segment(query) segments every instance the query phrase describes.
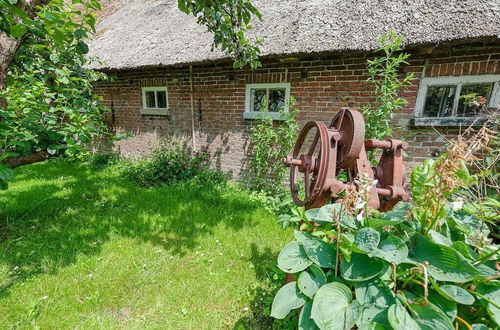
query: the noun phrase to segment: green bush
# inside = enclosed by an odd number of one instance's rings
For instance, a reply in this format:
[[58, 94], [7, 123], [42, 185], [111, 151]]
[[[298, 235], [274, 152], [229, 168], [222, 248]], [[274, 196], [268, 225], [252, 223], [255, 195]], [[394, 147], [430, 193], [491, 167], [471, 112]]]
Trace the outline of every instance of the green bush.
[[[355, 326], [359, 329], [496, 329], [500, 326], [500, 285], [498, 269], [499, 246], [494, 240], [494, 235], [486, 222], [493, 219], [494, 215], [481, 214], [476, 211], [485, 207], [481, 200], [464, 204], [453, 199], [456, 191], [477, 182], [477, 177], [469, 173], [466, 165], [491, 137], [487, 128], [483, 128], [473, 137], [466, 139], [460, 137], [438, 160], [429, 159], [413, 170], [410, 177], [413, 201], [409, 203], [400, 202], [394, 210], [384, 213], [368, 209], [366, 196], [360, 192], [353, 205], [346, 202], [326, 205], [318, 209], [293, 209], [293, 215], [280, 216], [280, 222], [284, 225], [296, 224], [295, 240], [286, 245], [278, 256], [278, 268], [294, 276], [296, 280], [286, 284], [275, 294], [270, 316], [285, 320], [295, 309], [302, 308], [297, 321], [300, 329], [332, 329], [347, 330]], [[368, 177], [359, 177], [359, 184], [365, 192], [374, 184]], [[498, 231], [495, 224], [491, 229]]]
[[102, 153], [95, 153], [88, 156], [87, 156], [85, 163], [89, 165], [90, 167], [98, 169], [102, 168], [118, 163], [120, 159], [120, 155], [116, 152], [104, 152]]
[[203, 169], [206, 162], [206, 157], [202, 154], [192, 154], [181, 139], [174, 137], [170, 137], [161, 140], [157, 147], [155, 147], [150, 155], [135, 161], [131, 160], [122, 161], [119, 166], [121, 174], [125, 179], [138, 185], [145, 187], [149, 187], [161, 185], [170, 185], [176, 182], [185, 181], [193, 178], [199, 174]]

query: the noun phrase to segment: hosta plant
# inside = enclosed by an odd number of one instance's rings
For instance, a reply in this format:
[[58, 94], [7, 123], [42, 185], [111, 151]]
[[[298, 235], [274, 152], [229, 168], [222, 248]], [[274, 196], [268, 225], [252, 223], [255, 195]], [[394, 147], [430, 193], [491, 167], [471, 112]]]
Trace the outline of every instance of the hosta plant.
[[294, 240], [284, 247], [278, 257], [278, 267], [295, 280], [287, 282], [277, 293], [273, 302], [271, 315], [282, 319], [293, 309], [300, 309], [298, 329], [434, 329], [497, 329], [500, 325], [500, 281], [498, 256], [499, 246], [491, 242], [489, 227], [471, 211], [473, 207], [453, 201], [453, 193], [462, 186], [469, 184], [475, 179], [467, 170], [465, 163], [477, 147], [472, 140], [459, 139], [448, 152], [435, 161], [428, 160], [414, 170], [411, 175], [413, 202], [401, 202], [391, 212], [383, 213], [367, 209], [364, 195], [354, 199], [354, 206], [343, 203], [328, 204], [320, 208], [295, 213], [288, 221], [295, 224], [300, 217]]

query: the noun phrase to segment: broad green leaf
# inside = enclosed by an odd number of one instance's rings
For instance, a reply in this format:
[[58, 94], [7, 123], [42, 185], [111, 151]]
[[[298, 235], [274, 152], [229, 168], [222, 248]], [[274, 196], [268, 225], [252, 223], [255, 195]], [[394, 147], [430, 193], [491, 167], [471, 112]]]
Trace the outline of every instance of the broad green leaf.
[[25, 25], [21, 24], [17, 24], [12, 26], [11, 27], [10, 33], [13, 38], [19, 38], [23, 36], [27, 31], [27, 27]]
[[488, 302], [484, 299], [479, 299], [484, 306], [486, 306], [488, 313], [492, 319], [500, 328], [500, 308], [499, 308], [490, 302], [497, 304], [495, 305], [500, 305], [500, 282], [496, 281], [491, 281], [486, 283], [484, 282], [478, 285], [476, 291], [489, 300]]
[[14, 172], [8, 165], [4, 163], [0, 163], [0, 180], [9, 180], [14, 176]]
[[385, 271], [388, 266], [389, 265], [380, 259], [372, 258], [364, 254], [353, 253], [349, 262], [345, 260], [341, 263], [340, 268], [341, 273], [344, 279], [352, 281], [365, 281], [370, 279], [381, 274]]
[[297, 281], [297, 285], [301, 292], [308, 296], [308, 297], [313, 298], [319, 288], [326, 283], [327, 280], [325, 275], [321, 269], [317, 266], [313, 264], [310, 268], [302, 272], [299, 277]]
[[486, 325], [482, 324], [472, 324], [471, 326], [473, 330], [490, 330]]
[[295, 230], [294, 232], [294, 236], [297, 241], [303, 241], [309, 239], [314, 239], [314, 236], [308, 232]]
[[[445, 298], [434, 290], [429, 290], [428, 300], [436, 307], [442, 311], [450, 320], [454, 320], [456, 317], [458, 312], [457, 307], [457, 303], [453, 301], [449, 300]], [[423, 289], [421, 292], [421, 296], [423, 297]]]
[[358, 316], [359, 310], [359, 303], [351, 303], [352, 297], [351, 290], [344, 284], [333, 282], [322, 286], [317, 292], [313, 302], [311, 313], [312, 318], [320, 329], [338, 330], [350, 329], [354, 324]]
[[455, 328], [452, 323], [452, 322], [444, 312], [431, 303], [427, 304], [412, 304], [411, 307], [416, 313], [415, 320], [422, 330], [454, 330]]
[[360, 330], [385, 330], [386, 328], [381, 325], [380, 324], [375, 322], [370, 322], [372, 323], [366, 323], [359, 327], [357, 328]]
[[439, 286], [437, 285], [434, 286], [437, 292], [447, 299], [451, 300], [464, 305], [469, 305], [473, 304], [475, 300], [473, 296], [468, 292], [460, 287], [454, 285], [447, 284]]
[[396, 299], [395, 304], [389, 307], [388, 312], [388, 320], [390, 324], [394, 329], [415, 330], [420, 330], [420, 328], [415, 320], [411, 316], [410, 314], [399, 300]]
[[271, 316], [278, 319], [282, 319], [286, 317], [290, 311], [301, 307], [306, 303], [307, 297], [301, 293], [297, 287], [296, 282], [291, 282], [286, 284], [279, 290], [274, 298], [271, 309]]
[[314, 330], [319, 329], [314, 321], [311, 317], [311, 313], [313, 301], [309, 300], [303, 307], [299, 315], [299, 319], [298, 326], [299, 330]]
[[379, 247], [370, 253], [369, 255], [373, 257], [377, 257], [394, 264], [398, 264], [403, 262], [408, 256], [408, 248], [405, 242], [401, 239], [395, 236], [390, 236], [384, 240], [380, 243]]
[[312, 261], [308, 259], [307, 255], [302, 244], [297, 241], [293, 241], [285, 246], [280, 253], [278, 257], [278, 267], [285, 272], [290, 273], [294, 273], [299, 272], [305, 269], [311, 265]]
[[354, 243], [358, 248], [367, 253], [372, 251], [377, 248], [380, 241], [380, 235], [374, 228], [366, 227], [359, 230], [355, 235], [354, 239]]
[[431, 238], [435, 243], [447, 246], [451, 246], [452, 245], [452, 241], [448, 238], [444, 236], [438, 232], [431, 229], [430, 231], [429, 229], [429, 235]]
[[367, 218], [367, 224], [371, 227], [376, 228], [374, 229], [379, 229], [385, 226], [391, 226], [396, 225], [404, 221], [408, 216], [409, 211], [411, 207], [411, 203], [405, 202], [399, 202], [393, 210], [383, 213], [381, 213], [376, 216], [372, 218]]
[[413, 254], [417, 260], [422, 263], [428, 262], [429, 264], [427, 268], [430, 275], [437, 280], [442, 281], [456, 282], [461, 283], [469, 281], [479, 275], [479, 271], [464, 257], [458, 252], [452, 248], [435, 243], [429, 240], [420, 234], [416, 234], [413, 238], [414, 245], [412, 251]]
[[342, 205], [337, 203], [338, 204], [327, 204], [320, 208], [316, 208], [310, 209], [305, 212], [308, 220], [320, 223], [331, 223], [333, 222], [333, 218], [334, 212], [339, 213], [341, 210]]
[[308, 239], [300, 242], [302, 243], [307, 256], [309, 259], [319, 266], [323, 268], [331, 268], [335, 266], [336, 254], [335, 249], [333, 245], [318, 239]]
[[375, 279], [373, 280], [357, 283], [356, 283], [355, 288], [356, 300], [359, 301], [362, 306], [360, 318], [355, 323], [359, 326], [376, 322], [386, 327], [390, 326], [387, 316], [388, 308], [395, 303], [395, 299], [394, 295], [388, 286], [382, 281]]

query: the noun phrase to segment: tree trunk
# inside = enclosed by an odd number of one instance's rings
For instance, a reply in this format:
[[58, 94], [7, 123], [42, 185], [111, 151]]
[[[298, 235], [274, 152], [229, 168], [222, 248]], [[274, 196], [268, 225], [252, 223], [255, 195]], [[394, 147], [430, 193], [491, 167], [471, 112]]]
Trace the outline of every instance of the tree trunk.
[[21, 166], [43, 161], [49, 158], [50, 156], [49, 152], [44, 151], [41, 151], [31, 154], [23, 156], [11, 157], [7, 158], [4, 162], [8, 164], [12, 169]]
[[[0, 90], [5, 89], [5, 83], [9, 66], [13, 59], [22, 40], [22, 38], [13, 38], [9, 37], [4, 33], [0, 31]], [[42, 6], [48, 3], [51, 0], [21, 0], [16, 6], [23, 10], [32, 19], [35, 15], [37, 6]]]

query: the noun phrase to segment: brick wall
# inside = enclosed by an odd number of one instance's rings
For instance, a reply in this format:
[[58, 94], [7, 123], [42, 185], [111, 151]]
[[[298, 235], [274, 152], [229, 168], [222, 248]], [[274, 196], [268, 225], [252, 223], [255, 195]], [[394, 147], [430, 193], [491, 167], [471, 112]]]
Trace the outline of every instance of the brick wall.
[[[263, 67], [253, 72], [233, 69], [230, 63], [223, 63], [193, 66], [194, 109], [195, 117], [195, 140], [197, 148], [207, 149], [213, 166], [236, 177], [243, 173], [248, 163], [248, 131], [254, 121], [243, 119], [245, 104], [245, 83], [291, 82], [291, 94], [296, 100], [300, 111], [299, 118], [301, 125], [310, 120], [330, 121], [333, 115], [342, 107], [358, 108], [370, 102], [374, 95], [367, 83], [366, 59], [374, 57], [373, 53], [352, 53], [334, 54], [312, 57], [269, 59], [263, 61]], [[135, 156], [148, 152], [158, 137], [170, 134], [182, 135], [191, 144], [191, 114], [189, 68], [184, 66], [108, 72], [115, 78], [114, 82], [98, 84], [95, 90], [103, 96], [105, 105], [113, 108], [117, 133], [131, 133], [131, 137], [117, 143], [117, 147], [124, 155]], [[482, 74], [500, 74], [500, 48], [499, 44], [481, 42], [474, 44], [446, 44], [438, 46], [413, 48], [408, 51], [412, 54], [408, 65], [404, 68], [404, 73], [415, 72], [416, 78], [411, 86], [403, 94], [409, 102], [408, 106], [396, 115], [395, 122], [404, 128], [396, 132], [397, 136], [409, 143], [407, 162], [411, 165], [438, 154], [446, 143], [446, 139], [457, 134], [457, 128], [440, 128], [438, 133], [434, 129], [411, 127], [411, 121], [420, 79], [425, 76], [473, 75]], [[170, 116], [140, 115], [141, 104], [141, 86], [166, 86], [168, 90]]]

